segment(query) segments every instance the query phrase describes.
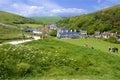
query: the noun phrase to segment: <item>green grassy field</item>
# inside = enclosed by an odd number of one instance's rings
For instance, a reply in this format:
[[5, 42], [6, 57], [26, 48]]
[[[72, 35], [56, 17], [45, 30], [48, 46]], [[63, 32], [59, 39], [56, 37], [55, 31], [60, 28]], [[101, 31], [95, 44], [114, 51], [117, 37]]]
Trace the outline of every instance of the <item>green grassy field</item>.
[[12, 29], [4, 28], [0, 26], [0, 43], [2, 43], [8, 41], [21, 39], [21, 33], [23, 33], [19, 30]]
[[[60, 39], [58, 40], [62, 41], [73, 44], [79, 46], [85, 46], [83, 45], [88, 44], [90, 46], [95, 47], [93, 48], [104, 52], [108, 52], [108, 48], [111, 47], [116, 47], [120, 50], [120, 44], [115, 44], [108, 42], [95, 38], [89, 38], [87, 39]], [[120, 51], [118, 52], [120, 53]]]
[[0, 43], [2, 43], [10, 41], [18, 40], [22, 40], [22, 33], [24, 33], [26, 35], [30, 35], [32, 33], [23, 32], [20, 30], [12, 29], [8, 28], [4, 28], [0, 26]]
[[39, 28], [43, 26], [39, 24], [18, 24], [16, 25], [24, 28], [30, 27], [31, 28]]
[[[2, 78], [18, 80], [51, 80], [49, 79], [58, 80], [64, 79], [69, 80], [75, 79], [80, 80], [119, 80], [120, 78], [120, 68], [119, 66], [120, 58], [119, 54], [115, 54], [107, 53], [106, 52], [95, 48], [96, 49], [91, 49], [82, 47], [81, 45], [77, 45], [77, 41], [76, 43], [74, 40], [70, 40], [66, 41], [62, 40], [47, 38], [49, 39], [46, 39], [35, 41], [30, 42], [18, 45], [4, 45], [0, 47], [0, 76], [1, 80]], [[68, 41], [74, 41], [72, 43], [68, 43]], [[105, 42], [104, 42], [104, 43], [108, 44]]]
[[46, 17], [48, 16], [44, 17], [32, 17], [32, 19], [33, 19], [44, 24], [50, 23], [54, 23], [60, 20], [62, 20], [62, 17], [52, 16], [54, 17], [50, 16], [52, 17]]

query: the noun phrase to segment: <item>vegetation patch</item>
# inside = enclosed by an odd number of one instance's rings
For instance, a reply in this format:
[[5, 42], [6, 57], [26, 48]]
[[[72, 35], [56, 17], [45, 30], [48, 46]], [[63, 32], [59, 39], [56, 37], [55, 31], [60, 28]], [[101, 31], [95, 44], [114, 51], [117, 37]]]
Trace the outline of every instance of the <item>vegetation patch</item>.
[[17, 26], [24, 28], [39, 28], [43, 26], [39, 24], [38, 24], [17, 24]]
[[[105, 52], [109, 52], [108, 49], [110, 47], [116, 47], [120, 50], [120, 48], [119, 44], [108, 42], [100, 39], [94, 38], [89, 38], [85, 39], [68, 39], [70, 40], [66, 39], [58, 39], [58, 40], [72, 44], [79, 46], [89, 45], [87, 46], [89, 47], [93, 47], [95, 49]], [[117, 53], [120, 53], [120, 51], [119, 52]]]
[[61, 76], [62, 77], [68, 76], [73, 76], [74, 79], [76, 75], [80, 76], [78, 77], [80, 80], [80, 77], [87, 76], [83, 79], [90, 79], [94, 78], [99, 79], [119, 79], [120, 77], [120, 67], [119, 69], [120, 56], [111, 54], [112, 53], [106, 53], [99, 50], [94, 49], [87, 49], [83, 47], [76, 45], [53, 39], [43, 39], [45, 40], [34, 41], [19, 45], [4, 45], [0, 47], [0, 78], [3, 79], [20, 79], [24, 78], [35, 77], [39, 79], [44, 77], [48, 78]]
[[62, 20], [62, 17], [58, 17], [52, 16], [54, 17], [49, 17], [45, 16], [47, 17], [33, 17], [31, 18], [38, 22], [41, 22], [43, 24], [54, 23], [60, 20]]
[[0, 43], [7, 42], [5, 41], [17, 40], [22, 39], [21, 35], [22, 31], [14, 29], [6, 28], [4, 28], [0, 26]]
[[92, 34], [96, 31], [104, 32], [105, 31], [116, 32], [120, 33], [120, 26], [119, 28], [120, 24], [120, 10], [119, 12], [120, 8], [120, 5], [117, 5], [115, 6], [101, 10], [93, 13], [81, 15], [82, 16], [77, 16], [66, 18], [63, 19], [57, 22], [58, 26], [66, 27], [70, 28], [74, 30], [75, 29], [79, 31], [80, 29], [87, 30], [89, 34]]

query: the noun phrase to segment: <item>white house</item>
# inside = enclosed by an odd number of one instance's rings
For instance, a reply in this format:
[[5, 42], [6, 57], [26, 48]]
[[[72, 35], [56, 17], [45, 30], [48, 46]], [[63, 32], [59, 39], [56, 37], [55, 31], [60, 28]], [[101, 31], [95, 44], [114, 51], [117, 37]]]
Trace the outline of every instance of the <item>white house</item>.
[[100, 38], [101, 36], [100, 32], [99, 31], [95, 31], [94, 35], [96, 38]]
[[42, 31], [37, 29], [34, 29], [33, 32], [33, 34], [42, 34]]
[[74, 31], [74, 32], [71, 30], [67, 28], [58, 28], [57, 31], [57, 37], [60, 38], [80, 38], [80, 36], [79, 32]]
[[80, 30], [80, 34], [82, 37], [83, 38], [87, 37], [87, 31], [85, 30]]
[[44, 26], [47, 27], [51, 29], [57, 30], [57, 27], [55, 23], [50, 23]]

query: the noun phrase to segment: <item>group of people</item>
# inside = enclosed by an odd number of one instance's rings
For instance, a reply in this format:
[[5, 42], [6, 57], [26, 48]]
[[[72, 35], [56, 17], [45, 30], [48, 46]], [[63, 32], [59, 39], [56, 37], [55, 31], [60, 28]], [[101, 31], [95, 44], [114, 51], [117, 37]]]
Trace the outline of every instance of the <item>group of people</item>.
[[[22, 40], [25, 40], [26, 38], [25, 34], [22, 34]], [[32, 35], [28, 38], [30, 39], [34, 39]]]
[[114, 52], [118, 53], [118, 48], [114, 47], [114, 48], [109, 47], [109, 52]]

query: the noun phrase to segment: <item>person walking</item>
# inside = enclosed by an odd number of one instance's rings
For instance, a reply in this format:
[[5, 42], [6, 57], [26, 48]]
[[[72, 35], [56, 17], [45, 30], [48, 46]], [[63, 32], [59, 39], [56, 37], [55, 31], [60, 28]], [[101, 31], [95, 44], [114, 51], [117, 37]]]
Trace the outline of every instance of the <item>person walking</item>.
[[26, 35], [22, 34], [22, 40], [25, 40], [25, 36]]

